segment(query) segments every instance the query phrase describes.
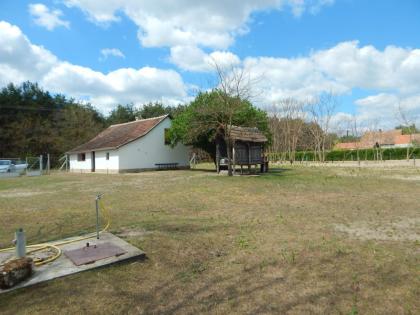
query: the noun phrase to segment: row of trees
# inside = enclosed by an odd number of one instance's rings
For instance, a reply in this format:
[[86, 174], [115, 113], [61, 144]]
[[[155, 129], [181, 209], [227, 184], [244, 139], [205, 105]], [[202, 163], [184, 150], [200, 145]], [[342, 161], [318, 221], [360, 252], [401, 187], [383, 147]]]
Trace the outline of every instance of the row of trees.
[[270, 150], [274, 152], [280, 152], [284, 155], [284, 159], [295, 160], [295, 155], [297, 151], [313, 151], [319, 161], [325, 161], [326, 150], [330, 150], [337, 138], [337, 134], [331, 133], [333, 115], [338, 104], [336, 97], [331, 94], [324, 94], [317, 99], [310, 102], [306, 103], [289, 98], [283, 100], [268, 109], [270, 130], [272, 131], [273, 138]]
[[105, 122], [103, 117], [90, 105], [81, 105], [61, 95], [53, 95], [39, 88], [37, 84], [26, 82], [19, 86], [11, 84], [0, 91], [0, 157], [20, 157], [50, 153], [55, 154], [61, 154], [70, 148], [80, 143], [79, 141], [87, 139], [93, 136], [104, 127]]
[[[305, 102], [298, 101], [295, 99], [285, 99], [267, 109], [269, 116], [269, 124], [272, 135], [272, 143], [270, 147], [271, 152], [282, 155], [283, 160], [288, 159], [294, 161], [296, 158], [296, 152], [313, 152], [315, 159], [322, 162], [326, 160], [326, 155], [334, 146], [338, 142], [358, 142], [363, 134], [366, 133], [376, 137], [380, 133], [379, 120], [365, 121], [361, 122], [356, 115], [346, 116], [338, 120], [336, 115], [336, 111], [339, 104], [337, 97], [330, 93], [320, 95], [317, 99], [315, 99]], [[406, 159], [411, 158], [417, 143], [414, 134], [420, 132], [416, 127], [415, 123], [418, 119], [418, 115], [408, 111], [399, 104], [396, 114], [396, 118], [402, 123], [394, 129], [401, 129], [403, 135], [408, 135], [412, 145], [406, 146]], [[358, 160], [360, 160], [360, 154], [361, 144], [356, 146], [355, 152]], [[380, 146], [375, 148], [381, 156], [381, 150]]]
[[149, 103], [145, 104], [139, 108], [137, 108], [132, 104], [123, 105], [119, 104], [116, 108], [111, 111], [108, 117], [105, 118], [106, 125], [117, 124], [132, 121], [136, 119], [145, 119], [164, 115], [168, 114], [174, 117], [184, 110], [185, 105], [179, 105], [175, 107], [171, 106], [165, 106], [160, 103], [156, 102], [154, 103]]

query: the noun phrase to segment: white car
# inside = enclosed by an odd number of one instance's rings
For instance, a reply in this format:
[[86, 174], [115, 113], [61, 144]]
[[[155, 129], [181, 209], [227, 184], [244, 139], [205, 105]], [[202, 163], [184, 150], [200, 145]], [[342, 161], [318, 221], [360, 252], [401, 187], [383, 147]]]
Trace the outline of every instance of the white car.
[[0, 160], [0, 173], [20, 172], [24, 171], [27, 167], [28, 165], [19, 161], [5, 160]]

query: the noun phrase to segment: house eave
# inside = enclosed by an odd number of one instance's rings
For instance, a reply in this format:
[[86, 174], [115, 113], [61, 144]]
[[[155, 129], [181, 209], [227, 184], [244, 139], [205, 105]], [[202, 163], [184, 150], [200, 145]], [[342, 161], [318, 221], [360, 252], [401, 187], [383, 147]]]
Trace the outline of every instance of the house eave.
[[76, 154], [89, 152], [96, 151], [94, 152], [100, 151], [115, 150], [119, 148], [117, 147], [106, 147], [102, 148], [97, 148], [86, 150], [74, 150], [65, 152], [65, 154]]

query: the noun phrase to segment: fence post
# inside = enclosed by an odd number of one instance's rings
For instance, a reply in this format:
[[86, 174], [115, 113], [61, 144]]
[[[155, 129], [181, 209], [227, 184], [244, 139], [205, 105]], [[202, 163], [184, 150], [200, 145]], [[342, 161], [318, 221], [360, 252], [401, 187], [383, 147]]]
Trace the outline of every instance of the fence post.
[[40, 169], [40, 173], [42, 176], [43, 166], [43, 157], [41, 154], [39, 158], [40, 160], [39, 159]]
[[47, 173], [49, 176], [50, 172], [50, 154], [47, 154], [47, 166], [46, 164], [47, 169]]

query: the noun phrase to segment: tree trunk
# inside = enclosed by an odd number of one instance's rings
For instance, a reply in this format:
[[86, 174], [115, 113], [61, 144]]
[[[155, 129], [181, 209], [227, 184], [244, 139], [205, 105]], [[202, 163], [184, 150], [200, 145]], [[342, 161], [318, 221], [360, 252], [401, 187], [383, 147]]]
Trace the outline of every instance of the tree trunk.
[[231, 157], [232, 159], [231, 148], [231, 140], [230, 142], [229, 138], [226, 138], [227, 155], [228, 161], [228, 176], [232, 176], [232, 162]]

